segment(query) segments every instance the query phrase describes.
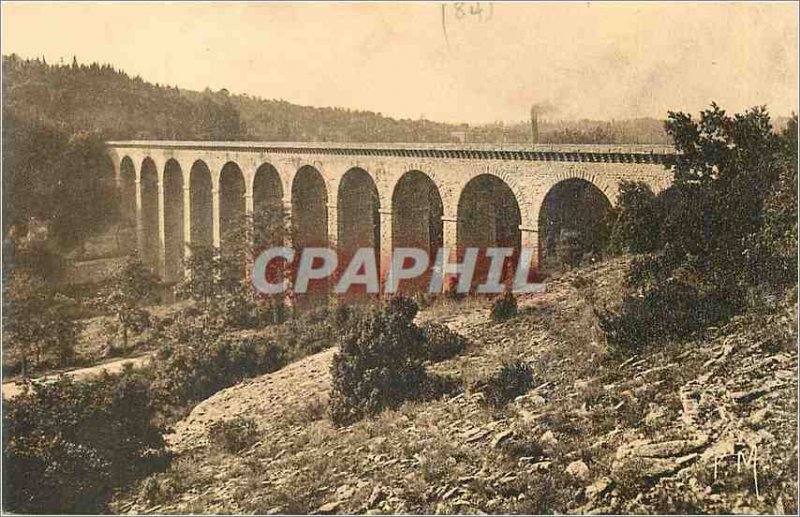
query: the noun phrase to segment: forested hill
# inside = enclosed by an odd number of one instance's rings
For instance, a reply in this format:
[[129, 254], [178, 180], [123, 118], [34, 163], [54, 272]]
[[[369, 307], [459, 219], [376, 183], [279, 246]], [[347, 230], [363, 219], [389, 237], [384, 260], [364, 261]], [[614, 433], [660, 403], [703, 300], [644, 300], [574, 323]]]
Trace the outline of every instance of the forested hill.
[[[320, 108], [296, 105], [282, 100], [269, 100], [247, 95], [233, 95], [226, 90], [198, 92], [150, 83], [107, 65], [91, 64], [52, 65], [38, 59], [30, 60], [11, 55], [3, 57], [4, 117], [11, 116], [17, 121], [53, 125], [69, 134], [84, 131], [95, 133], [105, 139], [240, 140], [279, 141], [436, 142], [530, 143], [530, 124], [525, 119], [529, 106], [520, 106], [521, 122], [509, 124], [500, 123], [477, 125], [439, 123], [426, 120], [396, 119], [372, 112], [328, 107]], [[663, 121], [651, 118], [611, 121], [539, 121], [539, 143], [589, 144], [672, 143], [664, 130]], [[779, 117], [775, 126], [786, 125]]]
[[71, 133], [79, 131], [98, 132], [104, 139], [249, 140], [338, 141], [401, 141], [446, 142], [455, 140], [450, 134], [454, 126], [422, 120], [396, 120], [376, 113], [335, 108], [318, 108], [298, 106], [284, 101], [259, 99], [245, 95], [231, 95], [225, 90], [196, 92], [146, 82], [139, 77], [132, 77], [108, 65], [80, 65], [75, 61], [70, 65], [51, 65], [41, 60], [25, 60], [13, 55], [3, 57], [5, 107], [17, 118], [54, 124]]

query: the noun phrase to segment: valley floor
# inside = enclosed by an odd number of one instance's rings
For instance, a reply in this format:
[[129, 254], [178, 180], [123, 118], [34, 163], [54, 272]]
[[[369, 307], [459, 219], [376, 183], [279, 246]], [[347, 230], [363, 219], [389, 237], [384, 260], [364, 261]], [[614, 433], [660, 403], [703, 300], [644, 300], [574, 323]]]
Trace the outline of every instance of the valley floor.
[[[441, 321], [470, 339], [472, 344], [463, 355], [432, 366], [433, 371], [461, 376], [467, 389], [459, 395], [430, 402], [413, 402], [345, 428], [335, 428], [325, 414], [332, 348], [220, 392], [200, 404], [176, 426], [168, 441], [176, 456], [171, 467], [118, 495], [110, 509], [122, 513], [794, 513], [797, 509], [797, 364], [795, 306], [787, 306], [783, 314], [740, 317], [694, 341], [661, 345], [637, 357], [614, 359], [607, 356], [589, 299], [615, 301], [624, 269], [620, 260], [562, 275], [548, 284], [548, 293], [521, 300], [520, 315], [504, 323], [492, 323], [488, 313], [489, 302], [445, 305], [421, 312], [419, 318]], [[505, 362], [519, 357], [533, 364], [535, 387], [503, 409], [491, 409], [481, 402], [481, 394], [469, 388]], [[206, 443], [206, 428], [213, 422], [240, 416], [256, 418], [261, 440], [240, 454], [227, 454]]]

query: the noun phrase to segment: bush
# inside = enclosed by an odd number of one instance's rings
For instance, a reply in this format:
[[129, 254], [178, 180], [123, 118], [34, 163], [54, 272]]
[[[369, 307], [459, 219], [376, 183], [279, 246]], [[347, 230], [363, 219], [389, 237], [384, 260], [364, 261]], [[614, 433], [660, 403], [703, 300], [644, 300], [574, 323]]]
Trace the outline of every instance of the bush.
[[257, 301], [253, 311], [254, 326], [259, 327], [281, 324], [288, 320], [290, 314], [289, 309], [283, 299], [272, 298], [267, 300], [261, 300]]
[[515, 297], [511, 291], [507, 291], [495, 300], [492, 305], [490, 314], [493, 321], [498, 322], [507, 320], [513, 317], [517, 314], [517, 302]]
[[396, 408], [405, 400], [420, 398], [425, 390], [426, 373], [423, 364], [423, 337], [421, 331], [411, 322], [416, 312], [415, 307], [401, 301], [382, 311], [359, 317], [344, 329], [339, 342], [340, 350], [334, 357], [331, 369], [332, 383], [329, 413], [333, 422], [339, 425], [345, 425], [367, 416], [376, 414], [386, 408]]
[[172, 343], [162, 346], [154, 359], [152, 388], [154, 399], [163, 407], [180, 407], [192, 402], [204, 399], [221, 389], [232, 385], [244, 379], [277, 370], [284, 364], [284, 355], [282, 350], [270, 340], [259, 336], [253, 336], [236, 339], [221, 337], [211, 340], [204, 340], [201, 334], [187, 343]]
[[483, 382], [478, 386], [478, 390], [484, 394], [486, 403], [494, 407], [501, 407], [513, 400], [518, 396], [522, 395], [533, 387], [533, 375], [531, 367], [528, 363], [518, 360], [507, 362], [494, 374], [490, 378]]
[[121, 486], [135, 478], [166, 466], [167, 458], [160, 429], [153, 424], [153, 411], [145, 378], [137, 372], [127, 369], [118, 375], [104, 375], [98, 379], [76, 383], [65, 377], [54, 383], [37, 385], [4, 403], [4, 501], [7, 509], [27, 513], [97, 513], [102, 511], [114, 487]]
[[229, 328], [248, 329], [260, 328], [282, 323], [288, 319], [288, 309], [282, 299], [258, 300], [254, 293], [251, 285], [241, 284], [229, 291], [219, 295], [215, 302], [209, 305], [209, 311], [221, 320], [221, 324]]
[[434, 400], [446, 395], [451, 396], [463, 392], [463, 381], [460, 377], [444, 374], [434, 373], [428, 372], [426, 376], [421, 397], [425, 400]]
[[424, 355], [427, 360], [434, 362], [442, 361], [451, 358], [464, 352], [467, 345], [467, 340], [462, 336], [444, 325], [436, 323], [427, 323], [421, 326], [421, 329], [424, 340]]
[[626, 287], [621, 308], [617, 311], [598, 311], [600, 327], [605, 335], [610, 355], [624, 356], [639, 353], [650, 343], [673, 338], [685, 338], [700, 330], [729, 316], [732, 308], [714, 288], [701, 282], [691, 267], [685, 267], [672, 272], [668, 257], [650, 257], [634, 262], [626, 276]]
[[97, 450], [91, 447], [66, 441], [58, 436], [31, 441], [21, 446], [10, 446], [3, 455], [7, 466], [4, 490], [7, 508], [17, 512], [30, 513], [101, 513], [110, 497], [113, 487], [111, 481], [110, 467], [107, 461], [98, 454]]
[[782, 133], [775, 132], [766, 109], [760, 106], [732, 116], [713, 103], [698, 119], [684, 113], [671, 112], [665, 126], [678, 152], [670, 165], [674, 175], [672, 185], [654, 197], [643, 185], [621, 183], [615, 245], [623, 251], [658, 253], [633, 264], [626, 278], [626, 290], [620, 311], [600, 313], [600, 325], [605, 330], [610, 353], [625, 355], [642, 351], [651, 341], [686, 337], [711, 324], [718, 324], [738, 312], [749, 310], [770, 310], [770, 300], [780, 299], [782, 291], [795, 284], [797, 233], [796, 183], [797, 173], [797, 120], [794, 116]]
[[237, 417], [229, 420], [218, 421], [212, 424], [208, 430], [208, 439], [211, 446], [220, 448], [229, 453], [237, 453], [253, 445], [258, 440], [259, 436], [258, 429], [256, 423], [252, 418]]
[[345, 305], [340, 305], [332, 310], [327, 307], [320, 307], [300, 313], [297, 317], [289, 319], [286, 323], [276, 329], [278, 339], [290, 357], [298, 358], [319, 352], [335, 344], [340, 330], [349, 324], [353, 316], [358, 313], [358, 309]]
[[400, 295], [396, 295], [389, 299], [386, 305], [386, 310], [389, 314], [396, 315], [411, 322], [415, 317], [419, 310], [419, 307], [413, 299]]

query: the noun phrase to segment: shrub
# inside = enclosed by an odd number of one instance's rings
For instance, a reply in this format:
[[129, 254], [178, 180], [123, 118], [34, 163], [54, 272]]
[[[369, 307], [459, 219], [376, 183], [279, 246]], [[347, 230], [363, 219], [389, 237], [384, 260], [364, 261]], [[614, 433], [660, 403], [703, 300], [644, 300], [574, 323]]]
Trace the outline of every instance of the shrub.
[[101, 513], [113, 490], [109, 463], [99, 455], [96, 449], [64, 440], [58, 436], [52, 437], [26, 441], [24, 445], [16, 443], [8, 446], [4, 454], [6, 468], [4, 492], [7, 508], [17, 512], [32, 513]]
[[284, 364], [284, 355], [282, 350], [271, 341], [263, 337], [256, 336], [234, 339], [222, 337], [209, 341], [204, 340], [201, 334], [187, 343], [170, 343], [162, 346], [154, 359], [152, 389], [155, 400], [162, 406], [180, 407], [188, 403], [204, 399], [219, 390], [232, 385], [244, 379], [276, 370]]
[[515, 297], [511, 291], [507, 291], [494, 301], [491, 308], [491, 319], [496, 322], [504, 321], [514, 317], [517, 313], [517, 302]]
[[425, 323], [421, 328], [424, 340], [424, 355], [427, 360], [434, 362], [442, 361], [448, 359], [464, 352], [467, 345], [467, 340], [462, 336], [444, 325], [436, 323]]
[[253, 310], [253, 314], [254, 326], [259, 327], [281, 324], [288, 320], [290, 314], [289, 309], [283, 299], [272, 298], [265, 301], [257, 301]]
[[248, 329], [260, 328], [282, 323], [288, 318], [288, 311], [283, 299], [273, 298], [262, 300], [256, 298], [251, 285], [241, 283], [218, 296], [213, 303], [209, 305], [208, 309], [214, 317], [219, 318], [224, 326], [229, 328]]
[[155, 475], [151, 475], [142, 482], [139, 492], [139, 498], [151, 506], [163, 503], [175, 494], [177, 485], [173, 478]]
[[96, 513], [101, 511], [111, 495], [112, 489], [146, 473], [165, 467], [167, 458], [160, 429], [153, 424], [153, 411], [145, 378], [137, 372], [127, 369], [118, 375], [105, 374], [98, 379], [76, 383], [65, 377], [53, 383], [34, 386], [4, 404], [4, 502], [10, 510], [28, 513]]
[[425, 400], [433, 400], [445, 395], [452, 396], [457, 394], [463, 392], [463, 379], [450, 375], [427, 372], [423, 388], [422, 397]]
[[673, 184], [654, 198], [643, 185], [621, 184], [616, 232], [617, 246], [633, 252], [656, 252], [657, 256], [634, 262], [627, 276], [622, 306], [618, 311], [600, 313], [600, 324], [606, 335], [610, 353], [624, 355], [640, 352], [651, 341], [684, 337], [744, 310], [770, 310], [771, 300], [780, 299], [781, 291], [794, 284], [793, 273], [796, 268], [796, 238], [797, 118], [793, 117], [784, 133], [775, 132], [765, 108], [757, 107], [732, 117], [713, 103], [698, 119], [684, 113], [671, 112], [665, 126], [679, 153], [672, 158]]
[[500, 369], [485, 381], [478, 386], [478, 390], [484, 394], [486, 403], [494, 407], [501, 407], [530, 390], [533, 385], [533, 375], [531, 367], [528, 363], [518, 360], [508, 362], [504, 363]]
[[685, 267], [672, 271], [669, 255], [658, 257], [648, 257], [633, 263], [626, 276], [626, 285], [621, 308], [616, 311], [598, 311], [599, 325], [605, 335], [609, 354], [619, 356], [626, 356], [642, 352], [649, 343], [672, 338], [685, 338], [702, 329], [729, 316], [733, 309], [715, 288], [702, 282], [693, 267]]
[[419, 310], [419, 305], [412, 299], [401, 295], [397, 295], [390, 298], [387, 303], [386, 310], [389, 314], [396, 315], [410, 322], [414, 319]]
[[258, 428], [254, 419], [242, 417], [238, 417], [228, 420], [216, 421], [207, 430], [209, 443], [214, 447], [218, 447], [229, 453], [237, 453], [253, 445], [259, 438]]
[[354, 315], [358, 313], [358, 309], [345, 305], [340, 305], [332, 310], [327, 307], [321, 307], [300, 313], [297, 317], [289, 319], [286, 323], [276, 329], [278, 339], [290, 357], [298, 358], [319, 352], [335, 344], [339, 331], [349, 323]]
[[212, 341], [219, 338], [227, 330], [221, 319], [210, 318], [208, 313], [204, 312], [202, 307], [197, 303], [184, 308], [177, 312], [160, 319], [155, 319], [150, 337], [151, 341], [161, 344], [171, 343], [175, 344], [182, 343], [189, 343], [197, 340]]
[[404, 400], [420, 398], [424, 390], [426, 378], [422, 350], [422, 333], [411, 321], [416, 312], [407, 303], [399, 303], [384, 310], [360, 317], [344, 329], [339, 342], [340, 350], [334, 357], [331, 368], [332, 384], [329, 411], [332, 420], [339, 425], [345, 425], [366, 416], [373, 415], [386, 408], [397, 408]]

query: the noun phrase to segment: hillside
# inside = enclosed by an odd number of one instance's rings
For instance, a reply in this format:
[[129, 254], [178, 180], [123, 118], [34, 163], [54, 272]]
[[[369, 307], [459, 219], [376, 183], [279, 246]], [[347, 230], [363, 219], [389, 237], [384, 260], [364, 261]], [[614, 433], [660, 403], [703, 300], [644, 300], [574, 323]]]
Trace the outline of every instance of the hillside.
[[[3, 57], [5, 109], [16, 117], [52, 123], [71, 133], [82, 131], [96, 132], [106, 139], [237, 140], [288, 141], [407, 142], [456, 142], [462, 140], [478, 143], [526, 143], [530, 141], [530, 122], [473, 125], [440, 123], [426, 120], [396, 119], [378, 113], [340, 108], [300, 106], [283, 100], [266, 99], [245, 94], [236, 96], [225, 90], [200, 92], [151, 83], [105, 64], [87, 64], [54, 65], [38, 59], [25, 59], [12, 55]], [[646, 118], [620, 121], [540, 121], [540, 143], [669, 143], [661, 120]], [[527, 113], [528, 107], [520, 106], [520, 113]]]
[[[463, 355], [436, 365], [434, 370], [458, 375], [470, 387], [508, 359], [521, 358], [533, 364], [535, 388], [502, 409], [488, 410], [475, 390], [435, 401], [407, 403], [397, 410], [337, 430], [324, 416], [332, 348], [276, 371], [222, 391], [196, 406], [168, 438], [177, 458], [166, 473], [155, 475], [118, 497], [111, 510], [130, 513], [551, 513], [794, 513], [796, 509], [797, 355], [794, 342], [794, 306], [777, 315], [739, 317], [693, 341], [667, 344], [625, 360], [606, 357], [589, 300], [617, 300], [626, 262], [617, 260], [561, 276], [548, 284], [549, 293], [525, 300], [518, 316], [502, 324], [489, 322], [487, 303], [447, 304], [426, 310], [418, 318], [441, 321], [469, 338], [472, 344]], [[258, 421], [259, 442], [236, 455], [206, 444], [206, 428], [213, 423], [243, 415]]]
[[241, 140], [352, 141], [452, 141], [447, 125], [425, 121], [397, 120], [375, 113], [334, 108], [317, 108], [300, 106], [277, 100], [265, 100], [244, 95], [230, 95], [227, 90], [198, 92], [150, 83], [107, 65], [92, 64], [52, 65], [40, 60], [25, 60], [13, 55], [3, 57], [4, 84], [4, 107], [21, 118], [49, 121], [70, 132], [83, 131], [99, 132], [105, 139]]

